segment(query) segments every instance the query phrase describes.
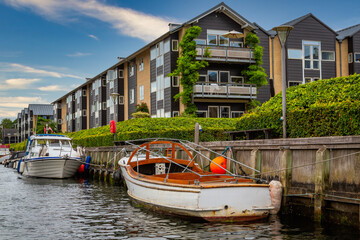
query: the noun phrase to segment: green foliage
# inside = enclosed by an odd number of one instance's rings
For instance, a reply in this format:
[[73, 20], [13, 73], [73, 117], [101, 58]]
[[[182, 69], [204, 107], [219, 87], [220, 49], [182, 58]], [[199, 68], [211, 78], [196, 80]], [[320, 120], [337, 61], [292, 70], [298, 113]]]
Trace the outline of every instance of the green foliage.
[[257, 107], [261, 105], [262, 104], [258, 101], [254, 99], [252, 100], [246, 104], [246, 109], [247, 111], [251, 111]]
[[142, 112], [149, 113], [149, 110], [147, 104], [145, 102], [141, 102], [141, 103], [136, 105], [136, 112]]
[[50, 119], [45, 119], [41, 117], [38, 117], [37, 120], [36, 134], [43, 134], [44, 132], [44, 126], [45, 128], [47, 124], [54, 132], [54, 134], [57, 130], [56, 123]]
[[[346, 77], [334, 78], [326, 80], [321, 80], [314, 82], [293, 87], [287, 88], [287, 132], [289, 137], [309, 137], [332, 136], [360, 135], [360, 74]], [[282, 99], [281, 92], [267, 102], [263, 104], [241, 118], [237, 125], [237, 130], [268, 128], [273, 128], [275, 137], [282, 137], [282, 121], [279, 120], [282, 115]]]
[[146, 112], [144, 112], [138, 111], [140, 112], [136, 112], [132, 114], [132, 117], [135, 118], [150, 118], [150, 114]]
[[[201, 28], [197, 26], [193, 26], [186, 30], [185, 34], [179, 45], [181, 50], [177, 62], [177, 68], [171, 73], [167, 76], [180, 76], [180, 83], [183, 88], [182, 92], [174, 96], [174, 99], [177, 100], [181, 99], [181, 103], [185, 104], [185, 113], [190, 115], [195, 114], [197, 109], [196, 104], [192, 103], [193, 85], [197, 82], [199, 78], [199, 74], [198, 70], [205, 67], [209, 65], [207, 61], [195, 61], [197, 53], [196, 48], [196, 42], [194, 41], [201, 32]], [[210, 53], [207, 48], [204, 57], [210, 57]]]
[[257, 85], [255, 86], [260, 87], [264, 85], [267, 85], [267, 77], [268, 77], [264, 70], [265, 69], [260, 66], [263, 64], [262, 58], [263, 54], [263, 48], [257, 44], [261, 43], [260, 42], [259, 38], [253, 33], [248, 33], [245, 39], [245, 45], [253, 49], [254, 55], [255, 64], [250, 64], [248, 68], [248, 69], [242, 71], [242, 73], [245, 77], [247, 83], [251, 83]]
[[[200, 134], [200, 141], [220, 141], [229, 140], [229, 136], [223, 132], [235, 130], [237, 119], [203, 118], [175, 117], [177, 118], [143, 118], [133, 119], [117, 123], [117, 128], [118, 130], [116, 138], [118, 141], [123, 140], [128, 140], [148, 138], [171, 138], [184, 139], [192, 141], [194, 140], [194, 135], [195, 123], [197, 122], [201, 125], [203, 130]], [[113, 146], [113, 134], [111, 134], [109, 125], [102, 127], [80, 131], [72, 133], [66, 133], [69, 137], [73, 138], [75, 144], [87, 147], [106, 146]]]
[[12, 148], [16, 151], [25, 151], [27, 141], [25, 141], [23, 142], [14, 144], [10, 144], [10, 149]]

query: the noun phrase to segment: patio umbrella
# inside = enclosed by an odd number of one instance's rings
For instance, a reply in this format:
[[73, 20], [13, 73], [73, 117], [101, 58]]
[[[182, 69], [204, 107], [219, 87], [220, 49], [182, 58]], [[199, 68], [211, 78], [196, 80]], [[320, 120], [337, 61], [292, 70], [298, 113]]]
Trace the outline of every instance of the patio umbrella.
[[[222, 35], [223, 37], [227, 38], [232, 39], [236, 39], [244, 37], [244, 34], [234, 30], [231, 31]], [[234, 40], [233, 41], [234, 44]]]

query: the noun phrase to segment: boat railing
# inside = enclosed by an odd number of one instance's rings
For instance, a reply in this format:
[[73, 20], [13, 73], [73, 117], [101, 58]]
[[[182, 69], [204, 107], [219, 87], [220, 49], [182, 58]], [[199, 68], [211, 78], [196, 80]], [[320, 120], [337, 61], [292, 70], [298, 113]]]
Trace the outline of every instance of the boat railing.
[[[149, 144], [153, 144], [157, 142], [165, 143], [169, 144], [172, 142], [177, 142], [187, 148], [221, 168], [228, 174], [224, 175], [229, 175], [233, 177], [239, 177], [246, 178], [254, 180], [266, 182], [265, 180], [248, 176], [242, 169], [241, 166], [248, 168], [254, 171], [259, 173], [260, 171], [255, 169], [240, 162], [223, 154], [218, 153], [212, 150], [198, 144], [185, 140], [166, 138], [152, 138], [148, 139], [139, 139], [131, 141], [129, 140], [124, 142], [137, 148], [137, 151], [133, 153], [129, 159], [128, 165], [132, 159], [134, 155], [139, 153], [139, 150], [144, 150], [147, 154], [151, 154], [158, 157], [168, 161], [170, 163], [172, 163], [184, 169], [182, 172], [189, 171], [199, 176], [200, 178], [206, 176], [222, 176], [225, 174], [207, 174], [205, 175], [194, 171], [189, 168], [191, 163], [195, 161], [195, 156], [189, 155], [190, 157], [189, 163], [185, 166], [174, 161], [168, 157], [151, 150], [148, 145]], [[215, 154], [216, 155], [221, 156], [235, 163], [239, 164], [242, 171], [242, 175], [233, 173], [212, 160], [203, 154], [201, 152], [199, 149], [205, 150]], [[144, 141], [148, 143], [146, 144], [142, 144], [141, 146], [132, 142]], [[137, 156], [137, 170], [140, 177], [139, 168], [139, 159]], [[167, 181], [170, 171], [170, 166], [164, 181]], [[164, 142], [166, 141], [172, 141], [170, 142]]]

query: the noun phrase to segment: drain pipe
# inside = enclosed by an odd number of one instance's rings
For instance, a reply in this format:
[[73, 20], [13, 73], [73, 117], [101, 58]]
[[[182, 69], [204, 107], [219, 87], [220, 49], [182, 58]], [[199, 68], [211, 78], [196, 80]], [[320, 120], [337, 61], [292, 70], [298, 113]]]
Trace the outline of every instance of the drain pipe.
[[342, 55], [341, 46], [342, 40], [339, 40], [339, 50], [340, 64], [340, 77], [342, 77]]

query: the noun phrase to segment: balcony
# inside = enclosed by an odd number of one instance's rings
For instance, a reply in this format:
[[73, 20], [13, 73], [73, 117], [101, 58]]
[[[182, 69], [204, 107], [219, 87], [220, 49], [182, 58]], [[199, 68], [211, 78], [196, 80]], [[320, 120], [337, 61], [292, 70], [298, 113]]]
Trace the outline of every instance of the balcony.
[[[198, 45], [197, 45], [197, 54], [196, 59], [199, 60], [203, 60], [219, 62], [223, 62], [244, 63], [255, 63], [254, 59], [253, 58], [253, 50], [248, 48], [233, 47], [223, 46]], [[205, 52], [207, 47], [211, 53], [211, 57], [210, 58], [204, 57]]]
[[225, 83], [214, 83], [202, 82], [198, 82], [194, 87], [194, 98], [211, 98], [246, 99], [256, 99], [257, 91], [256, 87], [254, 85], [248, 84]]

